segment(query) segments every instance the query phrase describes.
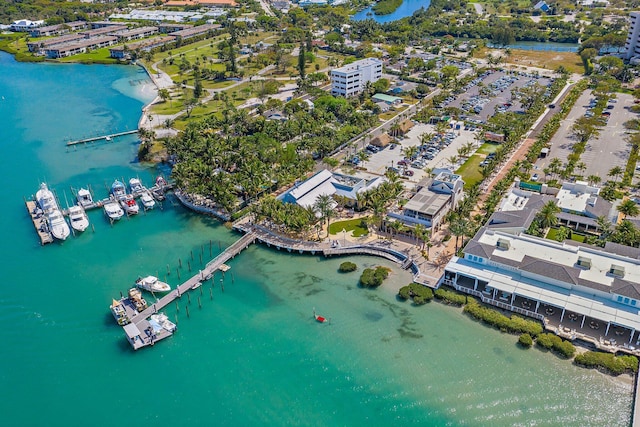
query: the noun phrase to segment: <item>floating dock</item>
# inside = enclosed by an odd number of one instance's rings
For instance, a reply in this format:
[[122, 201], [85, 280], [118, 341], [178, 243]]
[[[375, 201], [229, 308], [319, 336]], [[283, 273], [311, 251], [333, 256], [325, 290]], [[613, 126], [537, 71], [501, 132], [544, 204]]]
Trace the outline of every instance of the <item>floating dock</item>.
[[204, 281], [211, 279], [216, 270], [228, 271], [230, 267], [225, 263], [253, 243], [257, 237], [255, 233], [249, 232], [243, 236], [206, 265], [203, 269], [154, 303], [149, 305], [145, 310], [138, 312], [128, 297], [123, 298], [115, 303], [123, 304], [129, 323], [122, 326], [129, 342], [135, 350], [151, 345], [160, 340], [173, 334], [165, 330], [160, 334], [150, 334], [150, 325], [148, 319], [151, 315], [158, 312], [189, 291], [199, 288]]
[[54, 240], [52, 234], [48, 230], [44, 214], [42, 213], [36, 214], [36, 210], [37, 206], [35, 201], [26, 201], [26, 206], [32, 221], [35, 229], [39, 237], [42, 246], [48, 243], [52, 243]]
[[65, 144], [68, 146], [72, 146], [82, 144], [104, 140], [110, 140], [122, 136], [134, 134], [138, 133], [138, 130], [132, 130], [128, 131], [125, 131], [111, 134], [92, 137], [76, 140], [69, 141]]

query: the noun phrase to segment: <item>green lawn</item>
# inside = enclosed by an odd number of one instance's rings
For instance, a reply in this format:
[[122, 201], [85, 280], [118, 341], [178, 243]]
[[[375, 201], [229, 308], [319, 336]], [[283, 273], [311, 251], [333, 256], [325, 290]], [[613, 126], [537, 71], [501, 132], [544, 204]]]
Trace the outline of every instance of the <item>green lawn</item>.
[[110, 53], [109, 48], [101, 48], [88, 52], [70, 56], [59, 60], [61, 62], [70, 62], [93, 63], [101, 63], [106, 64], [115, 63], [119, 62], [117, 60], [110, 57]]
[[501, 146], [498, 144], [488, 143], [484, 143], [476, 152], [476, 154], [484, 154], [486, 155], [497, 151], [497, 149]]
[[[571, 236], [571, 240], [572, 240], [583, 243], [585, 240], [586, 236], [572, 231]], [[556, 240], [557, 232], [558, 234], [558, 229], [556, 228], [550, 228], [545, 238], [551, 240]]]
[[474, 154], [456, 171], [456, 174], [460, 175], [465, 183], [464, 188], [466, 189], [470, 188], [483, 179], [482, 177], [480, 164], [483, 160], [482, 156]]
[[353, 231], [353, 237], [360, 237], [368, 234], [368, 229], [362, 226], [362, 222], [368, 218], [358, 218], [354, 219], [331, 223], [329, 227], [329, 233], [335, 235], [340, 234], [344, 229], [348, 232]]

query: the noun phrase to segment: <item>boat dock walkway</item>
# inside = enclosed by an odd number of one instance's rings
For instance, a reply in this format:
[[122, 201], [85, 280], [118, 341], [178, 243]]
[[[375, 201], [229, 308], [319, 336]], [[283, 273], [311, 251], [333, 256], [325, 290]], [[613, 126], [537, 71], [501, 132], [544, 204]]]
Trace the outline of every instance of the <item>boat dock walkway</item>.
[[[149, 305], [146, 309], [141, 312], [137, 313], [133, 307], [130, 317], [131, 323], [123, 326], [128, 339], [135, 350], [152, 344], [169, 335], [159, 335], [155, 338], [143, 335], [143, 331], [147, 331], [150, 326], [148, 320], [149, 316], [158, 312], [186, 293], [201, 286], [204, 281], [209, 280], [217, 270], [225, 271], [229, 269], [224, 264], [253, 243], [257, 237], [254, 233], [247, 233], [212, 260], [200, 271], [154, 303]], [[129, 299], [123, 298], [121, 302], [126, 303]], [[130, 310], [127, 310], [128, 315]]]
[[26, 206], [32, 221], [35, 229], [39, 237], [42, 246], [43, 245], [53, 242], [53, 238], [52, 234], [48, 231], [46, 221], [43, 213], [36, 213], [37, 209], [36, 201], [26, 201]]
[[125, 131], [106, 135], [102, 135], [98, 136], [75, 140], [69, 141], [65, 144], [68, 146], [71, 146], [88, 143], [97, 141], [102, 140], [110, 140], [122, 136], [134, 134], [138, 133], [138, 130], [128, 130], [130, 131]]

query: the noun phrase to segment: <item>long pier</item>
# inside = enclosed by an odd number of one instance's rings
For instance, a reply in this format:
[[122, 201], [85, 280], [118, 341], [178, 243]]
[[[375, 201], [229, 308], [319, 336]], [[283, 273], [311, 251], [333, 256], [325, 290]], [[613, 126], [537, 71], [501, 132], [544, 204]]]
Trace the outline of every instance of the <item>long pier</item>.
[[144, 336], [143, 331], [148, 330], [149, 326], [148, 318], [154, 314], [161, 310], [186, 293], [201, 286], [203, 282], [212, 278], [216, 270], [224, 270], [225, 263], [234, 257], [254, 242], [257, 236], [253, 233], [247, 233], [212, 260], [200, 271], [154, 303], [149, 305], [146, 309], [138, 313], [128, 308], [128, 298], [121, 298], [120, 303], [126, 306], [131, 323], [122, 326], [128, 339], [128, 340], [135, 350], [153, 344], [159, 340], [171, 335], [172, 334], [165, 331], [155, 339], [148, 336]]
[[103, 135], [81, 139], [69, 141], [65, 144], [68, 146], [71, 146], [88, 143], [97, 141], [102, 140], [108, 140], [122, 136], [138, 133], [138, 130], [132, 130], [128, 131], [125, 131], [111, 134]]

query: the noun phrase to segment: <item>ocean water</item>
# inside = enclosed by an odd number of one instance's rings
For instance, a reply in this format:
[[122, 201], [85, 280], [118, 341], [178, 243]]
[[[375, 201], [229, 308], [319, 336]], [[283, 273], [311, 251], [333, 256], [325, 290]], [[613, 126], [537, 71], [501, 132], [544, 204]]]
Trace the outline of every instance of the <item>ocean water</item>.
[[[215, 279], [167, 308], [167, 315], [178, 322], [178, 333], [153, 347], [133, 352], [109, 312], [110, 300], [128, 289], [138, 275], [154, 274], [174, 285], [193, 271], [239, 237], [216, 221], [192, 214], [168, 200], [161, 209], [110, 226], [100, 211], [89, 212], [94, 229], [60, 243], [40, 247], [22, 200], [35, 192], [40, 181], [46, 179], [64, 205], [71, 197], [71, 188], [89, 185], [102, 197], [114, 179], [138, 176], [149, 185], [159, 170], [135, 162], [136, 137], [126, 137], [112, 142], [67, 149], [64, 141], [104, 131], [135, 129], [143, 104], [153, 96], [143, 73], [136, 67], [33, 64], [18, 64], [8, 55], [0, 54], [0, 144], [4, 166], [0, 169], [5, 186], [4, 239], [0, 240], [3, 274], [0, 296], [0, 334], [3, 350], [0, 354], [0, 424], [10, 426], [214, 425], [393, 426], [419, 425], [432, 426], [628, 426], [632, 392], [629, 383], [576, 367], [545, 352], [517, 349], [515, 336], [502, 334], [472, 321], [456, 309], [433, 303], [419, 308], [396, 299], [397, 288], [411, 281], [409, 274], [388, 261], [367, 257], [351, 258], [360, 267], [386, 265], [393, 271], [381, 289], [367, 290], [357, 287], [358, 273], [338, 274], [339, 259], [325, 259], [252, 246], [230, 262], [231, 271]], [[320, 325], [311, 316], [314, 307], [332, 322]]]

